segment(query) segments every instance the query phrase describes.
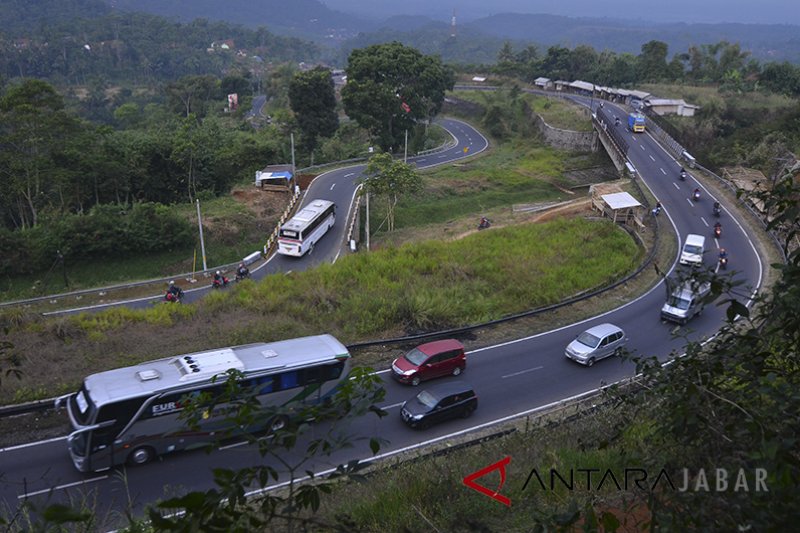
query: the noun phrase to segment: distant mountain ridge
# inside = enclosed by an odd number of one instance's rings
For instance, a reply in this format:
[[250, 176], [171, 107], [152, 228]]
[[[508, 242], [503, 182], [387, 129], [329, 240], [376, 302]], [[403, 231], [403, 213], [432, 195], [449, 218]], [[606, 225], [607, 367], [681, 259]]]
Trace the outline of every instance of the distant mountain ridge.
[[608, 49], [618, 52], [640, 53], [642, 44], [652, 40], [658, 40], [668, 43], [670, 54], [685, 52], [689, 46], [714, 43], [725, 40], [729, 42], [739, 42], [744, 50], [750, 51], [755, 58], [762, 60], [787, 60], [800, 63], [800, 26], [771, 24], [747, 24], [731, 23], [707, 24], [666, 23], [598, 18], [576, 18], [554, 15], [498, 14], [464, 24], [465, 28], [496, 37], [518, 40], [526, 40], [545, 45], [559, 44], [570, 48], [580, 44], [588, 44], [599, 50]]
[[317, 0], [227, 0], [223, 2], [216, 0], [107, 0], [112, 7], [127, 11], [142, 11], [186, 22], [198, 18], [213, 20], [222, 20], [252, 28], [263, 26], [272, 32], [308, 38], [318, 41], [329, 39], [338, 40], [341, 35], [350, 36], [354, 35], [359, 31], [372, 26], [353, 15], [331, 10]]
[[760, 61], [789, 61], [800, 64], [800, 26], [773, 24], [701, 24], [665, 23], [604, 18], [579, 18], [555, 15], [502, 13], [457, 25], [455, 42], [451, 37], [450, 21], [434, 20], [420, 15], [398, 15], [379, 23], [330, 9], [319, 0], [226, 0], [100, 0], [0, 0], [0, 30], [8, 36], [23, 36], [33, 28], [75, 18], [85, 19], [104, 16], [115, 10], [148, 12], [184, 22], [198, 18], [240, 24], [252, 28], [263, 26], [273, 33], [298, 37], [350, 49], [358, 43], [373, 43], [397, 40], [431, 54], [439, 54], [446, 60], [475, 63], [492, 62], [502, 41], [512, 41], [515, 48], [526, 43], [535, 44], [543, 51], [552, 44], [572, 47], [584, 43], [596, 49], [638, 54], [643, 44], [654, 39], [668, 43], [670, 55], [686, 52], [691, 45], [713, 44], [723, 40], [738, 43]]

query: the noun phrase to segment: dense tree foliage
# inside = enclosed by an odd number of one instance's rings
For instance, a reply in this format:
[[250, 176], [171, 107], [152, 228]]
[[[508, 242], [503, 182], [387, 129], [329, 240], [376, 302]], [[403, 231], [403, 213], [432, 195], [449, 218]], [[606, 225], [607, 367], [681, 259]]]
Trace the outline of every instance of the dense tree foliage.
[[37, 227], [14, 231], [0, 228], [0, 273], [5, 274], [29, 273], [46, 270], [59, 260], [101, 260], [108, 257], [124, 257], [182, 248], [194, 242], [194, 228], [184, 219], [176, 215], [168, 206], [150, 203], [135, 203], [127, 207], [114, 204], [95, 205], [87, 214], [70, 214], [50, 217]]
[[[3, 28], [6, 32], [0, 36], [0, 78], [34, 77], [60, 84], [87, 84], [96, 78], [114, 82], [126, 81], [141, 84], [151, 84], [193, 75], [224, 75], [226, 70], [236, 63], [256, 64], [260, 61], [313, 61], [321, 53], [316, 45], [298, 39], [276, 36], [262, 28], [252, 30], [229, 24], [198, 19], [186, 24], [178, 24], [156, 16], [139, 13], [114, 13], [91, 19], [63, 19], [43, 26]], [[225, 50], [222, 46], [223, 40], [230, 48]], [[236, 55], [238, 50], [243, 50], [243, 56]]]
[[[243, 179], [274, 157], [283, 141], [274, 130], [259, 132], [231, 128], [221, 112], [225, 105], [220, 94], [210, 99], [207, 94], [190, 104], [188, 117], [181, 117], [187, 108], [180, 102], [176, 115], [159, 109], [140, 110], [133, 102], [117, 109], [121, 121], [140, 126], [123, 130], [95, 126], [82, 120], [64, 108], [63, 98], [47, 83], [36, 80], [25, 80], [8, 86], [0, 98], [0, 170], [5, 185], [0, 192], [0, 214], [4, 226], [11, 228], [25, 228], [37, 226], [42, 213], [82, 213], [99, 204], [112, 203], [127, 205], [135, 201], [150, 201], [168, 204], [193, 199], [201, 190], [216, 194], [227, 192], [234, 181]], [[199, 109], [208, 114], [211, 107], [215, 112], [201, 121], [193, 112]], [[219, 80], [203, 78], [204, 85], [219, 85]]]
[[715, 44], [692, 46], [684, 53], [677, 53], [668, 62], [669, 52], [667, 44], [661, 41], [651, 41], [642, 45], [641, 53], [637, 56], [606, 51], [599, 53], [589, 46], [581, 45], [571, 49], [558, 45], [549, 47], [543, 55], [538, 54], [536, 48], [529, 45], [516, 53], [509, 41], [497, 53], [495, 65], [491, 68], [495, 73], [519, 77], [530, 82], [541, 76], [553, 79], [570, 81], [580, 79], [607, 86], [626, 86], [636, 83], [673, 81], [682, 82], [690, 81], [719, 84], [723, 90], [746, 91], [763, 87], [772, 91], [794, 96], [800, 95], [800, 67], [787, 62], [759, 64], [737, 43], [722, 41]]
[[388, 44], [376, 45], [353, 51], [350, 56], [347, 69], [348, 83], [342, 90], [342, 98], [346, 114], [376, 136], [381, 147], [387, 150], [402, 146], [404, 131], [411, 130], [417, 121], [428, 121], [437, 114], [444, 100], [445, 91], [452, 89], [454, 82], [453, 72], [443, 65], [439, 58], [423, 55], [418, 51], [396, 42]]
[[336, 100], [333, 81], [330, 70], [320, 67], [312, 70], [295, 74], [289, 86], [289, 95], [290, 105], [298, 125], [303, 134], [303, 143], [312, 153], [316, 146], [319, 137], [330, 137], [336, 132], [339, 123], [336, 111]]

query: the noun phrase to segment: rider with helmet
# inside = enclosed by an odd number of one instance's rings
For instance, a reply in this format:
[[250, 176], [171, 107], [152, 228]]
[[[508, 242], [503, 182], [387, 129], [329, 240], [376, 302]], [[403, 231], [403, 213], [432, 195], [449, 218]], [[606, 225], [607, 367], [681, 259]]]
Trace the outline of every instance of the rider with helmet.
[[236, 275], [236, 279], [239, 280], [249, 277], [250, 272], [248, 268], [245, 266], [244, 262], [241, 262], [238, 267]]

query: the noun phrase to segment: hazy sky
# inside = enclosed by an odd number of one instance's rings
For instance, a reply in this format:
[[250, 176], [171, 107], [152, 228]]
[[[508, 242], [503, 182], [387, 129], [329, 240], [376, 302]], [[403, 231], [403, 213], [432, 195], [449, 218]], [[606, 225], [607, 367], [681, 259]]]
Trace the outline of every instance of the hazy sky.
[[449, 20], [454, 10], [458, 19], [467, 20], [504, 12], [529, 13], [542, 13], [578, 17], [602, 17], [674, 22], [714, 23], [723, 22], [790, 24], [800, 25], [800, 0], [567, 0], [381, 0], [320, 0], [331, 9], [361, 14], [365, 16], [384, 18], [393, 15], [424, 15], [437, 20]]

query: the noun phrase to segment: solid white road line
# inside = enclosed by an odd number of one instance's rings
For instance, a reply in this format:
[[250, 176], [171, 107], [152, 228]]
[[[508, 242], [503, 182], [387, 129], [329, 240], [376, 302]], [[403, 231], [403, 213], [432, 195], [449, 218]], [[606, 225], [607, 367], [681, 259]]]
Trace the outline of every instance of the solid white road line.
[[40, 441], [18, 445], [0, 448], [0, 453], [8, 451], [11, 451], [39, 445], [44, 444], [55, 442], [62, 440], [66, 440], [66, 436], [62, 437], [58, 437]]
[[516, 376], [539, 370], [545, 368], [542, 366], [537, 366], [539, 367], [535, 367], [521, 371], [506, 375], [501, 376], [501, 378], [507, 378]]
[[64, 489], [76, 486], [83, 485], [94, 482], [100, 481], [108, 478], [108, 475], [105, 475], [94, 478], [57, 486], [32, 492], [25, 493], [18, 495], [18, 499], [26, 499], [29, 497]]

